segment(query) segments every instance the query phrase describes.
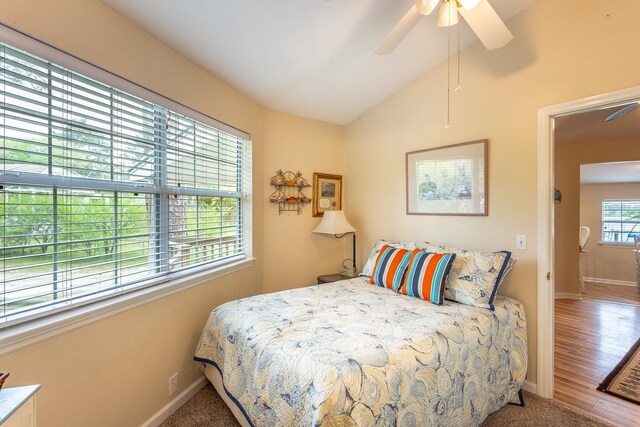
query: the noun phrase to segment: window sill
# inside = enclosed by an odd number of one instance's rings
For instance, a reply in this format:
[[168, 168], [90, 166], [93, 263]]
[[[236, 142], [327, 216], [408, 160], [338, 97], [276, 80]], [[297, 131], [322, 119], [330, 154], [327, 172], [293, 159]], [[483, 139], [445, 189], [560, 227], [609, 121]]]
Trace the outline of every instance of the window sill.
[[123, 295], [41, 318], [9, 327], [0, 331], [0, 356], [5, 355], [66, 332], [167, 296], [201, 284], [207, 281], [248, 268], [253, 265], [254, 258], [246, 258], [215, 269], [201, 271], [155, 286], [142, 289]]
[[599, 242], [599, 245], [603, 247], [610, 247], [626, 249], [633, 249], [635, 246], [634, 242], [626, 243], [605, 242]]

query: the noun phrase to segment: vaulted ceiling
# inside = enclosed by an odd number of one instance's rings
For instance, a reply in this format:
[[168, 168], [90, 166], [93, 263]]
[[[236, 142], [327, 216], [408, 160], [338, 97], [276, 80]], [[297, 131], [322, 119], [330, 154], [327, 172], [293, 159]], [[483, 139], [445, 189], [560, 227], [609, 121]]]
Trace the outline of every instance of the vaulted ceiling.
[[[436, 13], [423, 17], [393, 53], [381, 56], [373, 53], [394, 26], [413, 4], [413, 0], [228, 0], [101, 0], [106, 4], [155, 36], [269, 109], [338, 124], [347, 124], [447, 58], [447, 29], [436, 26]], [[490, 0], [491, 4], [504, 21], [530, 6], [533, 0]], [[461, 46], [464, 47], [478, 40], [465, 22], [461, 27]]]

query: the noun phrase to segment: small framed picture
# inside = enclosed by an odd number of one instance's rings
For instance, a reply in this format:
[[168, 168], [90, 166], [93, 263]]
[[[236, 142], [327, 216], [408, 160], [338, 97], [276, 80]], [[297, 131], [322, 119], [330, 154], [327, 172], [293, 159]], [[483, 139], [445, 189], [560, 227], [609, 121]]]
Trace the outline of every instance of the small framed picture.
[[342, 176], [340, 175], [329, 174], [314, 172], [313, 177], [313, 217], [322, 217], [325, 211], [342, 210]]
[[486, 139], [459, 144], [428, 149], [406, 153], [406, 165], [407, 215], [465, 215], [488, 216], [488, 178], [487, 174], [488, 166], [488, 143]]

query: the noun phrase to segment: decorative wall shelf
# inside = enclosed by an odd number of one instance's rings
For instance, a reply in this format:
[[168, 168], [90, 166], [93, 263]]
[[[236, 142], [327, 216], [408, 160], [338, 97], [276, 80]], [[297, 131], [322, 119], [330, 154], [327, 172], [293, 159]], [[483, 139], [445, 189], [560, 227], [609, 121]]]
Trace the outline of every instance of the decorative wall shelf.
[[303, 189], [310, 186], [308, 182], [299, 171], [295, 173], [291, 171], [286, 171], [278, 170], [275, 175], [271, 178], [270, 183], [276, 190], [270, 195], [270, 202], [278, 204], [280, 214], [288, 211], [297, 212], [298, 215], [302, 213], [302, 206], [313, 201], [302, 192]]

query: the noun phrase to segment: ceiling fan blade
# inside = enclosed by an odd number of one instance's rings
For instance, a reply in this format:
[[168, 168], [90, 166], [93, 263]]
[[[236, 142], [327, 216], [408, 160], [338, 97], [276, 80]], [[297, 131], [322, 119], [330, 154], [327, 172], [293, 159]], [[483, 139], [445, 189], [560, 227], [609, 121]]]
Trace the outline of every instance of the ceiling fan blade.
[[482, 0], [477, 6], [472, 9], [458, 8], [458, 10], [481, 41], [488, 50], [492, 50], [500, 48], [507, 44], [513, 37], [513, 36], [499, 16], [487, 0]]
[[428, 15], [433, 11], [440, 1], [441, 0], [416, 0], [416, 7], [420, 14], [424, 15]]
[[398, 45], [415, 26], [422, 17], [415, 5], [414, 4], [387, 36], [380, 46], [374, 51], [379, 55], [384, 55], [392, 52]]
[[627, 106], [623, 108], [618, 110], [607, 117], [604, 121], [607, 122], [614, 120], [627, 114], [631, 112], [640, 107], [640, 102], [635, 102], [635, 103], [628, 105]]

